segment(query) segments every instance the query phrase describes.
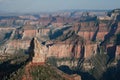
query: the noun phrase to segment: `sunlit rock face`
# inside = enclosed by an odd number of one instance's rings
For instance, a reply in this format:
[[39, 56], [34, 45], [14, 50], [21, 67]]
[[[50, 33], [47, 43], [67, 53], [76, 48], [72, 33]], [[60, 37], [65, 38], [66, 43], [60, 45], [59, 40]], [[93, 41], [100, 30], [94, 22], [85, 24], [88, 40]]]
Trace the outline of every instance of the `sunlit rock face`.
[[43, 36], [47, 36], [50, 30], [49, 28], [42, 28], [38, 29], [26, 29], [23, 31], [23, 35], [22, 39], [25, 40], [31, 40], [32, 38], [36, 36], [41, 38]]
[[72, 57], [79, 58], [81, 56], [80, 53], [81, 49], [81, 45], [78, 45], [74, 46], [73, 44], [61, 43], [55, 43], [54, 45], [50, 46], [49, 45], [47, 57], [55, 56], [55, 57], [59, 58], [68, 57]]
[[116, 58], [120, 58], [120, 46], [119, 44], [116, 48], [116, 52], [115, 55], [116, 53]]
[[33, 63], [44, 63], [46, 58], [47, 48], [41, 44], [40, 43], [37, 39], [36, 37], [32, 39], [29, 50], [30, 52], [30, 59], [32, 62]]

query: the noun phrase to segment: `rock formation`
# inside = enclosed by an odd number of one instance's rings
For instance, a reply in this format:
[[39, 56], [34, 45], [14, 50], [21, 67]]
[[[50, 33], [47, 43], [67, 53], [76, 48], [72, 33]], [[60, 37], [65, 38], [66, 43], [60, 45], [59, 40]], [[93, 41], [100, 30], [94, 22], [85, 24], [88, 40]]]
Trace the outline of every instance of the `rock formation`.
[[116, 52], [115, 55], [116, 53], [116, 58], [120, 59], [120, 46], [119, 44], [116, 48]]
[[36, 37], [34, 38], [33, 38], [30, 44], [29, 53], [30, 56], [29, 57], [33, 64], [34, 63], [44, 63], [46, 58], [47, 50], [47, 48], [41, 44], [40, 43], [37, 39]]

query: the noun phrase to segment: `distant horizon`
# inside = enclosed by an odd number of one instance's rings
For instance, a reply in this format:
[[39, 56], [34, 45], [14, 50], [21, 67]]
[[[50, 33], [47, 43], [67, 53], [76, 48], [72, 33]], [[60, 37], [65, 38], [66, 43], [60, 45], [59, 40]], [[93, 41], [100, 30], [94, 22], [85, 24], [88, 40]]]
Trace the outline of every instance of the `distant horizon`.
[[25, 12], [19, 11], [8, 11], [0, 10], [0, 13], [20, 13], [24, 14], [29, 13], [52, 13], [56, 12], [69, 11], [67, 12], [72, 11], [70, 12], [75, 11], [107, 11], [116, 9], [120, 9], [120, 8], [112, 8], [114, 9], [110, 8], [112, 9], [64, 9], [51, 11], [29, 11]]
[[73, 10], [77, 9], [82, 10], [80, 9], [95, 10], [107, 10], [111, 9], [110, 10], [118, 8], [120, 8], [120, 4], [119, 6], [120, 0], [109, 0], [111, 1], [107, 0], [106, 1], [102, 0], [74, 0], [76, 1], [72, 0], [0, 0], [0, 13], [1, 11], [6, 12], [12, 12], [17, 13], [15, 12], [24, 13], [28, 13], [35, 12], [33, 13], [42, 12], [53, 12], [63, 10], [69, 10], [73, 9]]
[[[65, 11], [63, 12], [69, 12], [80, 11], [84, 11], [82, 12], [87, 11], [109, 11], [114, 9], [64, 9], [62, 10], [50, 11], [43, 11], [33, 12], [35, 11], [31, 12], [33, 11], [29, 12], [23, 12], [15, 11], [17, 12], [13, 11], [14, 12], [6, 11], [0, 11], [0, 13], [15, 13], [25, 14], [29, 13], [27, 14], [32, 13], [50, 13], [61, 12]], [[120, 9], [120, 8], [114, 8], [116, 9]]]

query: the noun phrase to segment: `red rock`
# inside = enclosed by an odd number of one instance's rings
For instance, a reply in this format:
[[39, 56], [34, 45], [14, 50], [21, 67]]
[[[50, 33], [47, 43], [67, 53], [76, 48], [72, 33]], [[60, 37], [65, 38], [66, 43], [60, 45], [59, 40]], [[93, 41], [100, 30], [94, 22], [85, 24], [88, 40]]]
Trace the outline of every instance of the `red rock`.
[[117, 46], [116, 49], [116, 58], [117, 56], [120, 60], [120, 46]]

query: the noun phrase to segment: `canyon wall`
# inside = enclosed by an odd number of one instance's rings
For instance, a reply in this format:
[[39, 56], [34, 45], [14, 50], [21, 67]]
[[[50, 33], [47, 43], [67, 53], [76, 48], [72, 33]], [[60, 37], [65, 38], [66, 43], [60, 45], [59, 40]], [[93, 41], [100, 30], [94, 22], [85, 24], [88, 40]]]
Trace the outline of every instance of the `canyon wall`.
[[[53, 56], [57, 58], [73, 58], [77, 59], [82, 58], [88, 58], [93, 55], [97, 53], [96, 50], [97, 52], [97, 44], [93, 44], [81, 45], [82, 44], [76, 45], [72, 44], [58, 43], [51, 44], [43, 45], [37, 40], [35, 38], [35, 42], [34, 40], [33, 42], [30, 46], [30, 47], [34, 49], [34, 53], [37, 54], [41, 54], [41, 52], [40, 51], [44, 51], [46, 49], [47, 52], [44, 53], [46, 53], [46, 57], [52, 57]], [[35, 52], [35, 50], [39, 50], [39, 51]], [[35, 47], [35, 45], [37, 45], [39, 46]], [[34, 46], [32, 45], [33, 44], [34, 44]]]
[[22, 39], [29, 39], [29, 40], [36, 36], [40, 37], [43, 36], [47, 36], [50, 30], [49, 28], [41, 28], [39, 29], [31, 29], [33, 30], [28, 29], [24, 29], [23, 34], [22, 32], [23, 36]]
[[75, 58], [86, 58], [86, 59], [97, 53], [96, 50], [97, 52], [97, 44], [87, 44], [83, 46], [84, 45], [78, 44], [80, 45], [75, 45], [75, 46], [72, 44], [61, 44], [57, 43], [51, 46], [49, 46], [48, 51], [47, 57], [54, 56], [58, 58], [70, 57], [70, 58], [74, 57]]
[[97, 40], [103, 41], [104, 40], [104, 36], [108, 33], [107, 24], [108, 23], [99, 23], [99, 25], [95, 25], [97, 24], [94, 22], [81, 22], [80, 26], [80, 30], [78, 31], [78, 35], [82, 37], [87, 41], [89, 41], [93, 39], [94, 36], [96, 39]]
[[48, 51], [48, 56], [47, 54], [48, 57], [53, 56], [54, 56], [58, 58], [69, 57], [75, 56], [73, 57], [78, 58], [82, 55], [80, 53], [81, 51], [81, 45], [76, 45], [75, 48], [73, 44], [68, 44], [62, 43], [64, 44], [60, 43], [62, 44], [57, 43], [51, 46], [49, 46]]

